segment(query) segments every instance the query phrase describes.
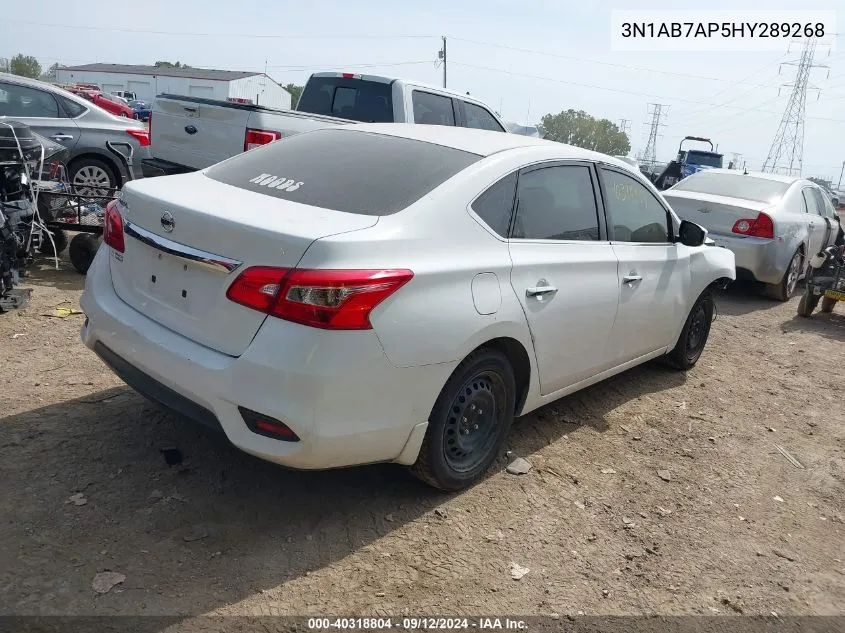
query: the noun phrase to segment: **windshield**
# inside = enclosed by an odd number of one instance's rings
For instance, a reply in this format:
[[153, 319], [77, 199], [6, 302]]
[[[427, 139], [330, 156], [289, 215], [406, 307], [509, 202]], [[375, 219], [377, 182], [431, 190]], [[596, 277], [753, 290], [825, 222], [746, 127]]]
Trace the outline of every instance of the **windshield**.
[[334, 77], [312, 77], [308, 81], [297, 105], [296, 110], [310, 113], [333, 116], [363, 122], [394, 122], [391, 84], [352, 78]]
[[687, 153], [686, 162], [690, 164], [700, 165], [721, 168], [723, 164], [723, 159], [722, 155], [715, 154], [707, 152], [701, 152], [692, 150]]
[[720, 172], [702, 171], [694, 174], [682, 180], [670, 189], [731, 197], [761, 202], [773, 203], [780, 199], [791, 184], [778, 181], [746, 175]]
[[311, 206], [365, 215], [388, 215], [406, 208], [441, 184], [480, 159], [478, 155], [439, 145], [400, 137], [341, 129], [322, 129], [276, 141], [241, 154], [207, 169], [205, 175], [222, 183], [262, 194]]

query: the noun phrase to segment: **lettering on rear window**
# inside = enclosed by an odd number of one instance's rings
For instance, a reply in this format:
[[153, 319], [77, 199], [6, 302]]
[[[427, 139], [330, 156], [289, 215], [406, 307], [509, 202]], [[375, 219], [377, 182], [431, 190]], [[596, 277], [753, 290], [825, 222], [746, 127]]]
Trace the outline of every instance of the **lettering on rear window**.
[[249, 180], [248, 182], [271, 188], [292, 192], [300, 188], [304, 183], [301, 181], [297, 181], [283, 177], [279, 177], [271, 174], [262, 173]]

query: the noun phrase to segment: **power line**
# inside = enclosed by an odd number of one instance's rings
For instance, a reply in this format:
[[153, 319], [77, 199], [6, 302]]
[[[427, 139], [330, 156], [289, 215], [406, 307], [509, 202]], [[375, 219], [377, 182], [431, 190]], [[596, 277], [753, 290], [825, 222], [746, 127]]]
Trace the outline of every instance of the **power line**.
[[64, 30], [73, 29], [145, 34], [214, 37], [242, 37], [254, 39], [352, 39], [420, 39], [438, 37], [430, 35], [410, 34], [371, 34], [365, 35], [328, 33], [319, 35], [299, 34], [287, 34], [283, 35], [273, 34], [206, 32], [184, 32], [121, 28], [113, 27], [101, 27], [85, 25], [73, 25], [22, 20], [6, 19], [2, 20], [6, 25], [11, 23], [28, 25], [60, 28]]
[[[681, 77], [733, 83], [733, 80], [716, 77], [705, 76], [637, 66], [608, 62], [586, 58], [512, 46], [503, 44], [450, 36], [453, 40], [480, 45], [526, 53], [541, 55], [550, 57], [623, 69], [662, 74]], [[764, 84], [746, 84], [758, 87], [778, 87]]]
[[[643, 92], [633, 91], [559, 79], [511, 71], [461, 62], [457, 62], [453, 60], [451, 64], [465, 67], [496, 72], [508, 75], [535, 79], [548, 82], [606, 91], [637, 96], [678, 102], [729, 108], [741, 111], [747, 111], [754, 110], [759, 113], [779, 116], [779, 112], [734, 106], [708, 103], [695, 100]], [[809, 119], [841, 123], [845, 123], [845, 119], [837, 119], [825, 117], [805, 117]]]

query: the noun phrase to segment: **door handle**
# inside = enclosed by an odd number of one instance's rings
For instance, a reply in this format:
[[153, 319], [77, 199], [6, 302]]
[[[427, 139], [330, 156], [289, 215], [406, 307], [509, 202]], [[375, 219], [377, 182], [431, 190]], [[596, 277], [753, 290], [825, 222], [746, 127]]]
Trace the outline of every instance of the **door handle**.
[[546, 294], [552, 294], [557, 292], [557, 288], [549, 285], [544, 285], [542, 286], [530, 287], [526, 289], [526, 295], [529, 297], [537, 296], [542, 298]]
[[633, 274], [630, 274], [623, 277], [623, 283], [628, 284], [632, 284], [638, 282], [642, 280], [642, 276], [637, 275]]
[[49, 138], [56, 141], [68, 140], [72, 140], [73, 136], [68, 134], [58, 133], [53, 135]]

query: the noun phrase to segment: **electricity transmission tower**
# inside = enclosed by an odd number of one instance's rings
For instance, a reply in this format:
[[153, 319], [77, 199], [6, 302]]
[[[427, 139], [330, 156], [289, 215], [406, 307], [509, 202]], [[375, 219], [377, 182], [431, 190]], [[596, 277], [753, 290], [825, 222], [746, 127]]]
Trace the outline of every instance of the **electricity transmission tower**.
[[631, 120], [622, 118], [618, 125], [619, 129], [623, 134], [628, 135], [630, 134]]
[[653, 115], [650, 125], [648, 141], [642, 155], [643, 161], [653, 165], [657, 162], [656, 155], [656, 142], [659, 137], [658, 130], [666, 124], [661, 124], [661, 119], [668, 110], [669, 106], [664, 104], [650, 103], [649, 105], [650, 109], [649, 114]]
[[808, 38], [804, 44], [800, 58], [796, 61], [785, 62], [784, 65], [797, 66], [795, 81], [786, 85], [792, 89], [783, 115], [762, 168], [764, 172], [784, 171], [789, 175], [801, 175], [802, 170], [806, 100], [810, 70], [815, 67], [827, 67], [812, 63], [817, 43], [816, 38]]

